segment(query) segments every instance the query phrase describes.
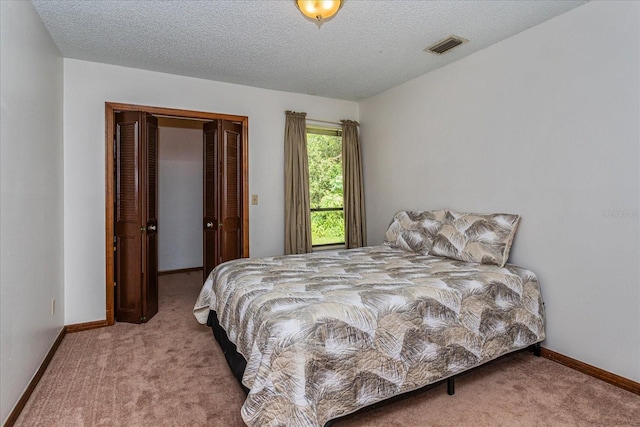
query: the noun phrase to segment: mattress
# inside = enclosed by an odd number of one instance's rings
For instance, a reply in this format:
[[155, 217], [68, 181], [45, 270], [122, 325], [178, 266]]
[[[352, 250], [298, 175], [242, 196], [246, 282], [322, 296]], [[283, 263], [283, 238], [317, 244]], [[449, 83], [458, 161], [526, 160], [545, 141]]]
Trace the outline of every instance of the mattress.
[[503, 267], [457, 261], [380, 245], [365, 248], [263, 258], [234, 260], [217, 266], [205, 282], [194, 308], [195, 317], [204, 325], [211, 310], [215, 312], [228, 337], [247, 362], [241, 382], [250, 390], [241, 410], [244, 421], [250, 426], [286, 425], [317, 426], [392, 396], [414, 390], [480, 365], [505, 354], [544, 340], [544, 310], [538, 281], [532, 271], [508, 264]]

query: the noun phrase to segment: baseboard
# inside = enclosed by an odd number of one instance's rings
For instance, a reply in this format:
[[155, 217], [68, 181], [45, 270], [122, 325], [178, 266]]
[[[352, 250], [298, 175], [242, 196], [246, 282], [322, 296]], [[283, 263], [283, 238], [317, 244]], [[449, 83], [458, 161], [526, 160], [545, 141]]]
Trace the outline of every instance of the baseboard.
[[593, 377], [638, 395], [640, 395], [640, 383], [631, 380], [604, 370], [550, 350], [543, 347], [541, 349], [541, 356]]
[[5, 422], [4, 427], [10, 427], [14, 425], [40, 380], [44, 374], [48, 366], [67, 332], [65, 327], [63, 327], [56, 338], [37, 371], [11, 412]]
[[98, 320], [100, 321], [87, 322], [83, 323], [73, 324], [65, 326], [66, 333], [74, 333], [87, 330], [99, 328], [108, 326], [107, 320]]
[[193, 267], [191, 268], [187, 268], [168, 270], [158, 271], [158, 275], [163, 275], [179, 273], [185, 273], [197, 271], [202, 271], [204, 267]]
[[14, 425], [47, 368], [64, 337], [68, 333], [73, 333], [107, 326], [107, 320], [96, 321], [67, 325], [62, 328], [46, 356], [37, 371], [8, 417], [3, 427], [9, 427]]

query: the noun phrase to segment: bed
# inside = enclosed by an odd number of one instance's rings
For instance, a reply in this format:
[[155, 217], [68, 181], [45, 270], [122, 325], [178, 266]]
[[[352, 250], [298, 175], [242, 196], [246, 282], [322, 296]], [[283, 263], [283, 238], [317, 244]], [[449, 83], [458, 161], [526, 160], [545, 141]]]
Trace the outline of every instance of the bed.
[[325, 251], [309, 254], [234, 260], [217, 266], [207, 278], [194, 308], [197, 321], [211, 325], [232, 369], [248, 393], [241, 410], [243, 419], [248, 426], [321, 426], [329, 421], [391, 397], [415, 390], [453, 376], [504, 355], [544, 341], [544, 308], [537, 278], [530, 270], [506, 263], [520, 218], [516, 215], [504, 214], [479, 215], [448, 210], [433, 211], [401, 211], [395, 215], [386, 233], [384, 244], [357, 249]]

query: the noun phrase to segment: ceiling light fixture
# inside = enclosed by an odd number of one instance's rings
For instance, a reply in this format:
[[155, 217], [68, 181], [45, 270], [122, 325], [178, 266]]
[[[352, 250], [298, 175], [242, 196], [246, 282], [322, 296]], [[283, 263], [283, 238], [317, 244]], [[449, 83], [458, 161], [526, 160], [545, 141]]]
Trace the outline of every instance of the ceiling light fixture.
[[314, 22], [320, 27], [325, 22], [333, 17], [337, 13], [344, 3], [344, 0], [294, 0], [298, 8], [303, 15]]

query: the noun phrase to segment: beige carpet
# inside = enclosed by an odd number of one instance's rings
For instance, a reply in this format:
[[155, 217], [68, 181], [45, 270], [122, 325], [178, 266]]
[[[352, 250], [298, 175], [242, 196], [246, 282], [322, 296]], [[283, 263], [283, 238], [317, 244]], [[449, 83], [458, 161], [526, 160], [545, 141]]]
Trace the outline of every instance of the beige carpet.
[[[245, 396], [228, 368], [210, 329], [197, 323], [190, 312], [201, 286], [201, 274], [197, 272], [160, 276], [160, 312], [145, 325], [117, 324], [115, 326], [67, 335], [16, 424], [24, 426], [243, 426], [239, 411]], [[640, 426], [640, 397], [543, 358], [538, 358], [528, 353], [518, 353], [498, 360], [459, 377], [456, 383], [456, 395], [446, 395], [446, 385], [442, 384], [372, 410], [366, 410], [334, 422], [331, 427], [365, 426]]]

